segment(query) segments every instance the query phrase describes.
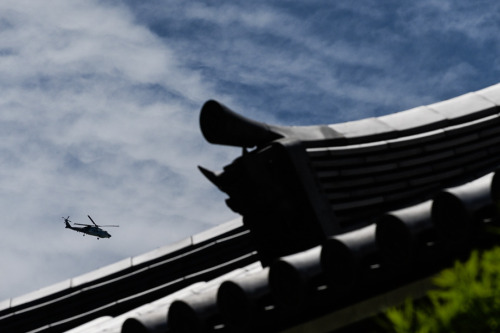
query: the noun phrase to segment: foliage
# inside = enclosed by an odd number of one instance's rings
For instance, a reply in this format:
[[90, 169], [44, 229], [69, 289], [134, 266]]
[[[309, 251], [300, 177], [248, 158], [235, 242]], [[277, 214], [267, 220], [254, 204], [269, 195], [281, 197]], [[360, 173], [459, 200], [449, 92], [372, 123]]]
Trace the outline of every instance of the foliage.
[[426, 300], [419, 303], [409, 300], [402, 306], [390, 309], [385, 313], [391, 324], [391, 329], [398, 333], [409, 332], [425, 333], [430, 332], [500, 332], [500, 247], [480, 253], [477, 250], [473, 251], [469, 259], [464, 263], [456, 262], [452, 268], [444, 270], [436, 277], [434, 281], [438, 289], [430, 291]]

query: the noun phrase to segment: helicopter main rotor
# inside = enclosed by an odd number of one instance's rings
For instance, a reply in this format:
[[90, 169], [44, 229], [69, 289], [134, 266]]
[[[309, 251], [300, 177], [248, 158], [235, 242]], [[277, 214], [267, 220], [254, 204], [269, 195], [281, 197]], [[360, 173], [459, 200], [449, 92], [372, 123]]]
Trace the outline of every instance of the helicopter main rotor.
[[88, 217], [91, 221], [94, 224], [92, 225], [88, 224], [74, 223], [76, 225], [90, 226], [91, 227], [95, 226], [99, 228], [100, 227], [119, 227], [119, 225], [97, 225], [94, 221], [90, 216], [89, 214]]

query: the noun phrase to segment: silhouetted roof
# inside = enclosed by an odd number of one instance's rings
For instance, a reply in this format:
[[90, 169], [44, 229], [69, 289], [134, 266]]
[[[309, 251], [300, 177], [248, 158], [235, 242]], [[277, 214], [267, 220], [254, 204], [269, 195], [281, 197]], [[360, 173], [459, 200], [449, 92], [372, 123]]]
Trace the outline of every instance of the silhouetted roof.
[[243, 217], [179, 243], [128, 259], [27, 295], [0, 302], [0, 328], [4, 331], [59, 331], [73, 328], [70, 332], [274, 332], [331, 331], [345, 328], [379, 312], [387, 306], [399, 304], [408, 296], [421, 297], [430, 288], [432, 276], [455, 260], [462, 259], [474, 248], [487, 248], [499, 242], [496, 235], [484, 231], [491, 225], [499, 225], [500, 176], [494, 172], [500, 165], [500, 89], [498, 85], [445, 101], [385, 116], [337, 124], [301, 127], [274, 126], [244, 118], [217, 101], [208, 101], [202, 108], [199, 124], [208, 142], [242, 147], [244, 153], [219, 173], [199, 167], [203, 174], [228, 196], [227, 206]]

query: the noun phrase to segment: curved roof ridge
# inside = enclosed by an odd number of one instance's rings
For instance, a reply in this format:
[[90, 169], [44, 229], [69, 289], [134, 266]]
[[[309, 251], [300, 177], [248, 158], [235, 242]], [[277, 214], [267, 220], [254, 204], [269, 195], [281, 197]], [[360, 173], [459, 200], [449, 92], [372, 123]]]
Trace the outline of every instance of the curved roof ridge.
[[383, 116], [368, 118], [346, 122], [322, 125], [304, 126], [278, 126], [256, 121], [240, 115], [221, 103], [211, 100], [205, 103], [201, 110], [200, 117], [200, 127], [205, 138], [210, 143], [248, 148], [256, 146], [261, 147], [279, 139], [292, 139], [302, 141], [308, 145], [323, 144], [340, 145], [380, 140], [418, 134], [444, 127], [460, 124], [494, 114], [498, 114], [500, 110], [500, 83], [475, 92], [471, 92], [443, 101], [406, 110]]

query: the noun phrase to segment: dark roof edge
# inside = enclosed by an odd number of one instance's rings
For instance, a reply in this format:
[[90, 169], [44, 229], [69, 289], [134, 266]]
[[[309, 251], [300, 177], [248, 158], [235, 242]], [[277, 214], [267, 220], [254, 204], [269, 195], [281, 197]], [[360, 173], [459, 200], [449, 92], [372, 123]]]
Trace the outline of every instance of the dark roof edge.
[[361, 143], [376, 140], [383, 140], [422, 133], [440, 128], [459, 124], [489, 116], [500, 112], [500, 83], [481, 90], [464, 94], [454, 98], [425, 106], [421, 106], [407, 110], [383, 116], [327, 125], [305, 126], [278, 126], [252, 120], [238, 114], [219, 102], [213, 100], [207, 101], [201, 109], [200, 118], [200, 124], [201, 130], [206, 140], [211, 143], [248, 148], [253, 147], [262, 147], [275, 140], [284, 138], [302, 141], [308, 143], [328, 142], [328, 145], [339, 145]]
[[214, 144], [218, 144], [248, 148], [255, 147], [260, 147], [278, 139], [287, 138], [296, 139], [304, 141], [312, 141], [328, 139], [341, 138], [342, 136], [328, 126], [281, 126], [271, 125], [249, 119], [238, 114], [219, 102], [212, 100], [208, 100], [203, 106], [200, 113], [200, 126], [202, 133], [207, 141]]

